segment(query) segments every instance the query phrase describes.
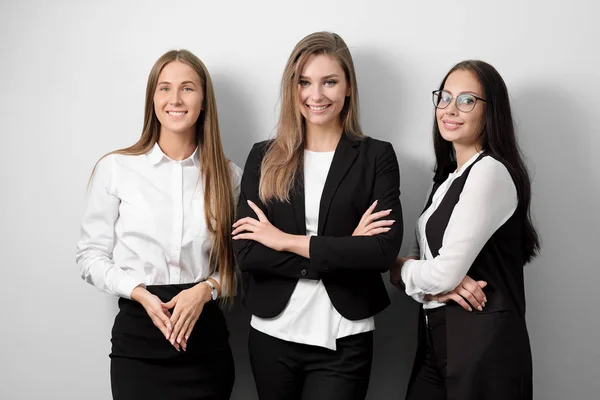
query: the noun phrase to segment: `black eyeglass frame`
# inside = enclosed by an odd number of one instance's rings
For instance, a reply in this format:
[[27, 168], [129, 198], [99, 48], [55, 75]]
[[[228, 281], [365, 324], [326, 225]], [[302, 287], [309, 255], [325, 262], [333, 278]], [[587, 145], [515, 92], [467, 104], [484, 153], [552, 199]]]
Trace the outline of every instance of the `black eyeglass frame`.
[[[492, 103], [487, 100], [473, 94], [469, 93], [464, 93], [457, 96], [452, 96], [445, 107], [439, 107], [435, 101], [436, 93], [440, 98], [439, 94], [444, 93], [448, 93], [446, 94], [453, 95], [448, 91], [441, 89], [439, 89], [432, 91], [432, 101], [435, 108], [440, 109], [445, 109], [451, 104], [453, 100], [455, 100], [455, 104], [458, 109], [463, 112], [467, 113], [473, 111], [476, 105], [478, 100], [488, 103]], [[471, 96], [477, 100], [473, 103], [473, 107], [467, 111], [461, 110], [456, 101], [458, 97], [465, 96]]]

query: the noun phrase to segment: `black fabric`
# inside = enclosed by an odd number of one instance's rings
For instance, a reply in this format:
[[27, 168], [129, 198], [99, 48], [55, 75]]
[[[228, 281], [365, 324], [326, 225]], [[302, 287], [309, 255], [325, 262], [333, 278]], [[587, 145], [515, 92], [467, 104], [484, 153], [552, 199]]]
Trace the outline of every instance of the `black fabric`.
[[373, 350], [373, 332], [362, 333], [339, 339], [336, 341], [337, 351], [319, 347], [279, 340], [252, 328], [249, 339], [249, 350], [252, 369], [260, 400], [361, 400], [365, 399], [369, 383]]
[[[488, 283], [484, 291], [488, 300], [484, 311], [465, 311], [457, 303], [449, 302], [446, 307], [447, 366], [446, 389], [448, 400], [529, 400], [533, 397], [531, 352], [525, 320], [525, 303], [523, 269], [524, 264], [521, 243], [523, 217], [517, 212], [491, 236], [466, 274], [476, 280], [484, 280]], [[454, 180], [445, 196], [427, 222], [426, 231], [427, 239], [432, 255], [437, 256], [441, 247], [445, 230], [473, 166], [487, 155], [483, 154], [465, 170], [461, 176]], [[415, 384], [419, 366], [426, 357], [426, 345], [420, 340], [409, 387]], [[424, 324], [420, 313], [419, 338], [423, 337]]]
[[426, 315], [424, 329], [421, 330], [422, 337], [419, 338], [425, 348], [424, 352], [424, 356], [415, 367], [416, 371], [414, 380], [410, 386], [406, 398], [408, 400], [446, 400], [446, 384], [445, 386], [447, 359], [446, 326], [446, 307], [440, 307], [432, 310], [425, 310], [422, 315]]
[[[359, 320], [375, 315], [389, 305], [389, 298], [381, 274], [392, 266], [399, 251], [403, 233], [402, 212], [399, 197], [399, 168], [393, 147], [388, 143], [369, 138], [353, 141], [343, 135], [338, 145], [326, 181], [320, 203], [318, 235], [310, 238], [310, 260], [292, 253], [275, 251], [251, 240], [238, 240], [233, 242], [238, 264], [244, 275], [244, 304], [254, 315], [265, 318], [274, 317], [282, 312], [300, 278], [322, 280], [332, 303], [342, 316], [351, 320]], [[237, 214], [239, 218], [250, 216], [257, 218], [247, 203], [249, 199], [261, 208], [271, 223], [284, 232], [297, 235], [306, 235], [303, 185], [299, 177], [289, 202], [272, 201], [263, 205], [258, 196], [261, 163], [268, 143], [264, 142], [255, 145], [248, 156], [241, 184], [241, 191]], [[391, 209], [391, 214], [385, 219], [392, 219], [396, 221], [389, 232], [371, 237], [351, 237], [364, 212], [375, 200], [379, 200], [376, 211]]]
[[[234, 365], [228, 340], [228, 331], [223, 314], [215, 302], [207, 303], [188, 341], [187, 351], [178, 352], [154, 325], [143, 307], [139, 303], [122, 298], [118, 301], [120, 310], [116, 317], [112, 331], [111, 372], [111, 383], [114, 400], [129, 400], [143, 398], [147, 400], [158, 399], [188, 400], [197, 399], [228, 399], [234, 383]], [[190, 288], [193, 284], [184, 285], [164, 285], [148, 286], [147, 290], [156, 295], [165, 303], [181, 291]]]

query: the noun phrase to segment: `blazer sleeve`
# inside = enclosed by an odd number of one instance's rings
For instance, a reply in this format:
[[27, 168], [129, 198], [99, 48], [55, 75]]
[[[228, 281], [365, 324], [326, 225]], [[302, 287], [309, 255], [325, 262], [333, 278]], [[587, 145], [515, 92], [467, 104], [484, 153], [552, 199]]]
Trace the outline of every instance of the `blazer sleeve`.
[[[310, 261], [306, 258], [290, 252], [282, 252], [271, 249], [255, 241], [242, 239], [234, 241], [233, 245], [238, 265], [241, 271], [258, 274], [267, 274], [290, 278], [319, 279], [318, 273], [310, 271]], [[259, 194], [260, 168], [267, 144], [263, 142], [254, 145], [247, 159], [242, 178], [240, 196], [237, 211], [237, 219], [248, 217], [257, 218], [254, 212], [247, 203], [247, 199], [253, 201], [265, 214], [269, 218], [267, 207], [260, 201]]]
[[376, 174], [372, 194], [371, 203], [378, 199], [376, 211], [391, 209], [391, 214], [384, 219], [396, 220], [388, 232], [373, 236], [348, 236], [344, 237], [312, 236], [310, 242], [310, 264], [311, 272], [360, 271], [370, 270], [384, 272], [391, 268], [399, 252], [403, 237], [403, 222], [399, 188], [400, 184], [399, 167], [394, 150], [391, 144], [387, 143], [376, 158]]

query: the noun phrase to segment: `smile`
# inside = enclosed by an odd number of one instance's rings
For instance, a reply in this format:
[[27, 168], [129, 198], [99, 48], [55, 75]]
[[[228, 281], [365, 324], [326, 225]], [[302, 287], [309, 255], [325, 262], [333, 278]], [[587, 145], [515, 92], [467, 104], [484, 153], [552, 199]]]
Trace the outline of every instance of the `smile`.
[[187, 111], [167, 111], [167, 114], [174, 116], [181, 116], [187, 114]]
[[448, 129], [452, 130], [457, 129], [463, 125], [462, 123], [451, 122], [447, 121], [442, 121], [444, 126]]
[[307, 106], [311, 111], [315, 112], [319, 112], [323, 111], [331, 106], [329, 105], [331, 104], [320, 106], [312, 106], [307, 104]]

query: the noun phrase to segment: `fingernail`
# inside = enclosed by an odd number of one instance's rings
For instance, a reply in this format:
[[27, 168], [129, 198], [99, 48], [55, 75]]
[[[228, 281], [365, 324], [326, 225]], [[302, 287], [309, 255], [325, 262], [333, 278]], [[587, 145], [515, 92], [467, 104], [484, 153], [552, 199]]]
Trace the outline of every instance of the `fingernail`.
[[168, 334], [165, 336], [168, 341], [169, 339], [170, 334]]
[[189, 339], [189, 336], [187, 336], [185, 337], [186, 343]]
[[470, 313], [472, 311], [471, 307], [469, 307], [468, 310]]
[[486, 305], [486, 304], [484, 301], [482, 304], [482, 307], [485, 307]]
[[181, 340], [179, 337], [177, 340], [178, 345], [179, 344], [181, 344]]
[[487, 303], [487, 299], [488, 298], [484, 297], [484, 303]]
[[373, 204], [377, 204], [378, 202], [378, 200], [375, 200]]
[[478, 309], [480, 311], [482, 311], [483, 310], [481, 306], [479, 306]]

